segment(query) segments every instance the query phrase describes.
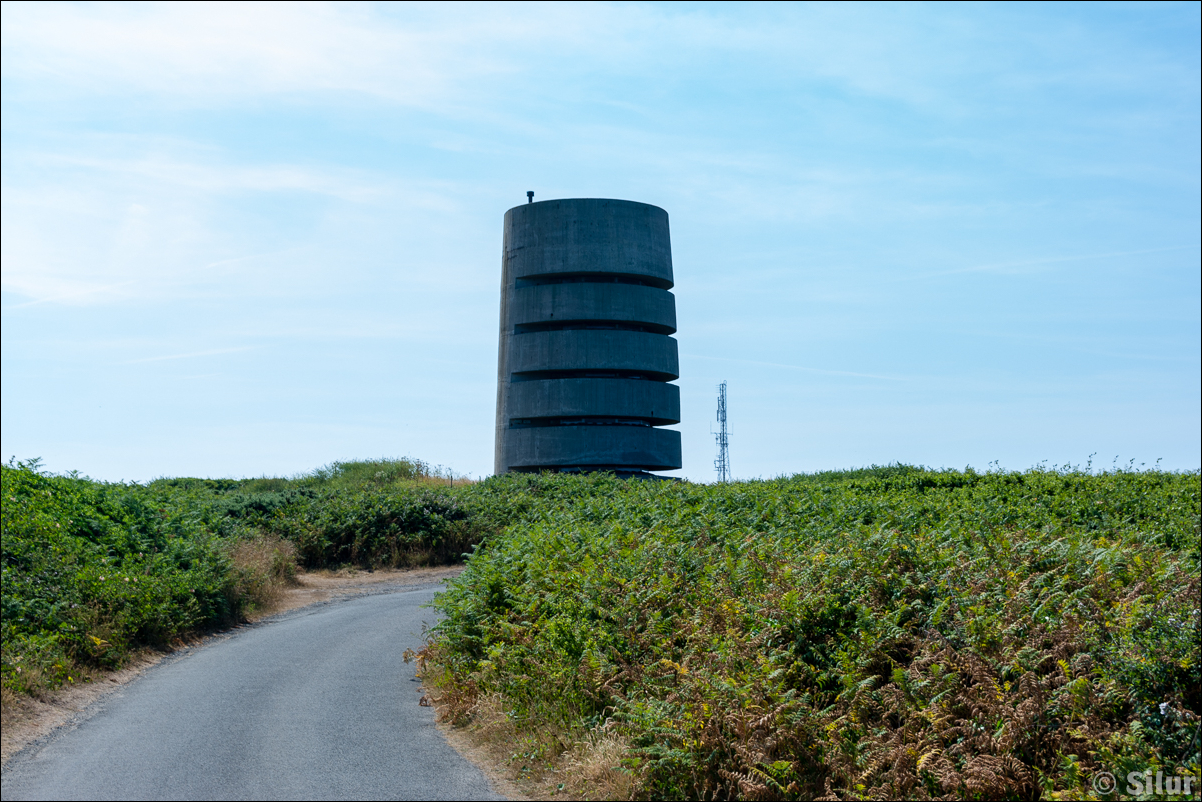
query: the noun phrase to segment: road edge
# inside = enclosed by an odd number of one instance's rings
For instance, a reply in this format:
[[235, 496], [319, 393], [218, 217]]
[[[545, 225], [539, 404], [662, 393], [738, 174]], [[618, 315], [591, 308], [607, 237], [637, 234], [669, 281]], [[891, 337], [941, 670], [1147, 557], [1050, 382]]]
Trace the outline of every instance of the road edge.
[[[240, 624], [186, 640], [166, 649], [144, 649], [137, 653], [128, 665], [116, 671], [103, 673], [83, 683], [73, 684], [37, 698], [23, 697], [6, 700], [0, 747], [0, 774], [15, 761], [29, 759], [55, 740], [98, 713], [109, 699], [153, 669], [186, 657], [196, 650], [232, 636], [242, 630], [270, 625], [320, 606], [339, 603], [364, 596], [412, 590], [438, 585], [462, 571], [464, 565], [355, 573], [345, 576], [343, 584], [330, 583], [315, 599], [292, 607], [286, 601], [277, 609], [269, 610]], [[9, 724], [14, 712], [18, 714], [17, 720]]]

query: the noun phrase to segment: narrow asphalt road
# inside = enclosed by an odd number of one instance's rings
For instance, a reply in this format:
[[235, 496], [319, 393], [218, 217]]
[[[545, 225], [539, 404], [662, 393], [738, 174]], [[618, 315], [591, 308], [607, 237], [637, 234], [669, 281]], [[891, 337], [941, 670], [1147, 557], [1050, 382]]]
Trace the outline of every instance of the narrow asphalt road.
[[499, 799], [481, 772], [454, 751], [436, 729], [432, 709], [420, 706], [414, 665], [402, 662], [403, 650], [420, 646], [422, 622], [435, 620], [433, 611], [419, 608], [438, 590], [435, 586], [363, 597], [301, 609], [270, 622], [245, 628], [148, 670], [144, 676], [98, 703], [90, 716], [16, 755], [3, 772], [1, 793], [5, 802], [29, 799]]

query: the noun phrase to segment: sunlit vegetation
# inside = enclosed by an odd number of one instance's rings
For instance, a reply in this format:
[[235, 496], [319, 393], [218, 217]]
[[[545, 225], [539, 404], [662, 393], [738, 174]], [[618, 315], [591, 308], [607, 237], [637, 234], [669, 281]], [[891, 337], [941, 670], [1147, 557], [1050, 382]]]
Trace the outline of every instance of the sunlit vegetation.
[[546, 772], [571, 772], [559, 755], [579, 753], [580, 745], [620, 737], [626, 746], [615, 769], [632, 775], [636, 795], [654, 798], [1080, 798], [1092, 795], [1091, 776], [1103, 768], [1118, 777], [1148, 768], [1198, 775], [1200, 694], [1199, 473], [1047, 470], [980, 473], [892, 467], [714, 486], [592, 478], [511, 477], [490, 486], [515, 500], [510, 528], [480, 547], [437, 605], [447, 616], [423, 657], [452, 718], [469, 723], [477, 710], [499, 706], [523, 740], [513, 761]]
[[300, 569], [468, 563], [436, 605], [444, 615], [423, 655], [426, 681], [452, 720], [468, 724], [488, 712], [502, 724], [517, 763], [567, 793], [619, 793], [651, 798], [1086, 798], [1094, 771], [1198, 773], [1201, 695], [1200, 473], [1127, 470], [936, 471], [900, 465], [715, 486], [594, 476], [511, 475], [471, 484], [414, 459], [338, 463], [296, 477], [235, 480], [161, 479], [140, 486], [45, 474], [34, 464], [3, 465], [3, 683], [7, 693], [36, 693], [121, 664], [132, 651], [230, 624], [263, 604]]
[[303, 567], [410, 565], [457, 561], [476, 536], [452, 495], [454, 476], [419, 461], [402, 459], [334, 463], [308, 474], [289, 478], [225, 479], [163, 478], [144, 485], [96, 482], [77, 475], [57, 476], [40, 471], [36, 462], [0, 465], [2, 490], [3, 649], [0, 674], [7, 693], [38, 693], [121, 665], [140, 647], [165, 647], [183, 637], [232, 624], [265, 605]]

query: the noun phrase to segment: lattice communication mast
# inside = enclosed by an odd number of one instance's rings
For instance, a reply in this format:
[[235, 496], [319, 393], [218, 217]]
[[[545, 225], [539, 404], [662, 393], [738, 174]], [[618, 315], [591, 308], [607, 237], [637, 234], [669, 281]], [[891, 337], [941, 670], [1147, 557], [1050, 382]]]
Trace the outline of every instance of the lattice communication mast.
[[714, 463], [719, 482], [728, 482], [731, 478], [728, 444], [726, 381], [722, 381], [718, 386], [718, 402], [716, 418], [720, 430], [714, 434], [718, 450], [718, 456]]

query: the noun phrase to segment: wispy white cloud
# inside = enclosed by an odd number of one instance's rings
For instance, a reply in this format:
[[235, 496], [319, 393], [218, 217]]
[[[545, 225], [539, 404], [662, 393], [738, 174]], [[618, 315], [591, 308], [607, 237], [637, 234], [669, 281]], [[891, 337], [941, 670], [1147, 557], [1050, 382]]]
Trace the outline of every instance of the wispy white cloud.
[[[714, 5], [687, 9], [649, 5], [479, 5], [450, 7], [330, 4], [174, 3], [126, 5], [4, 4], [3, 61], [5, 77], [47, 96], [78, 90], [93, 98], [148, 93], [163, 106], [260, 103], [264, 96], [335, 108], [349, 96], [437, 111], [450, 125], [431, 135], [431, 146], [525, 162], [531, 141], [559, 150], [563, 162], [610, 164], [643, 175], [648, 188], [671, 186], [677, 194], [722, 207], [723, 214], [780, 225], [840, 220], [945, 219], [964, 210], [933, 194], [959, 179], [937, 169], [808, 158], [792, 141], [725, 140], [664, 123], [680, 107], [660, 108], [655, 91], [629, 98], [613, 92], [613, 78], [633, 80], [650, 87], [696, 82], [705, 93], [716, 63], [729, 63], [732, 76], [754, 66], [757, 81], [782, 104], [804, 105], [799, 88], [832, 83], [846, 91], [954, 116], [964, 103], [988, 105], [970, 76], [1005, 72], [1010, 83], [1023, 84], [1021, 61], [979, 15], [931, 14], [906, 7], [874, 6], [872, 13], [835, 6], [761, 7], [734, 13]], [[436, 182], [401, 187], [396, 179], [333, 164], [235, 163], [224, 154], [187, 142], [80, 141], [67, 148], [6, 151], [3, 288], [40, 302], [87, 303], [158, 294], [204, 266], [261, 251], [262, 243], [237, 240], [211, 220], [220, 198], [241, 193], [298, 193], [342, 203], [454, 211], [460, 200]], [[573, 120], [566, 107], [587, 103], [622, 109], [634, 119], [603, 124]], [[1047, 54], [1059, 40], [1034, 38], [1022, 46]], [[1100, 80], [1096, 73], [1058, 75], [1058, 83]], [[1125, 67], [1145, 75], [1170, 66], [1139, 62]], [[1014, 268], [1009, 264], [963, 268], [962, 272]], [[778, 77], [763, 86], [765, 71]]]
[[[137, 282], [128, 281], [104, 285], [89, 284], [59, 277], [42, 277], [42, 281], [24, 282], [15, 277], [12, 281], [5, 284], [5, 290], [22, 295], [40, 295], [34, 300], [5, 306], [4, 310], [13, 310], [53, 303], [59, 303], [71, 305], [81, 305], [124, 297], [126, 290]], [[55, 285], [64, 289], [57, 294], [53, 294]]]
[[1202, 246], [1194, 244], [1145, 249], [1118, 251], [1011, 261], [958, 268], [946, 270], [907, 275], [894, 276], [889, 280], [900, 282], [934, 278], [943, 276], [973, 273], [1001, 273], [1005, 274], [1027, 272], [1031, 269], [1049, 265], [1131, 256], [1191, 250], [1199, 250]]
[[138, 89], [189, 101], [261, 94], [265, 92], [358, 91], [417, 102], [435, 95], [444, 85], [423, 37], [400, 28], [375, 24], [374, 14], [362, 7], [342, 7], [334, 4], [216, 3], [168, 3], [140, 5], [34, 5], [4, 9], [5, 74], [39, 74], [106, 93]]
[[24, 156], [30, 164], [62, 169], [78, 168], [121, 176], [128, 180], [143, 180], [182, 189], [209, 192], [301, 192], [325, 195], [352, 202], [365, 202], [377, 199], [388, 192], [376, 176], [353, 175], [351, 170], [331, 168], [319, 169], [286, 164], [244, 165], [228, 164], [215, 160], [209, 163], [182, 160], [162, 155], [151, 155], [136, 159], [102, 159], [81, 155], [32, 153]]
[[[1028, 438], [1041, 456], [1072, 427], [1046, 422], [1047, 394], [1056, 394], [1089, 450], [1135, 421], [1170, 422], [1156, 438], [1196, 465], [1197, 393], [1180, 369], [1196, 348], [1196, 281], [1184, 257], [1154, 276], [1113, 269], [1089, 282], [1044, 282], [1035, 273], [1197, 240], [1197, 6], [829, 4], [2, 4], [0, 59], [4, 75], [3, 252], [6, 447], [42, 454], [45, 442], [94, 439], [104, 460], [129, 449], [131, 433], [172, 431], [174, 442], [148, 436], [132, 470], [104, 461], [106, 475], [154, 475], [179, 454], [223, 453], [184, 470], [242, 473], [304, 442], [298, 469], [382, 442], [489, 470], [499, 212], [534, 188], [539, 198], [604, 195], [658, 202], [672, 214], [684, 356], [697, 374], [746, 365], [747, 396], [773, 400], [758, 455], [749, 439], [736, 464], [791, 465], [829, 434], [829, 461], [915, 459], [963, 463], [965, 445], [939, 433], [954, 408], [992, 459], [996, 442]], [[1034, 332], [1067, 330], [1105, 358], [1034, 346], [1021, 363], [958, 333], [1021, 320]], [[889, 275], [1030, 273], [1003, 293], [981, 293], [973, 282], [886, 284]], [[1160, 347], [1177, 362], [1127, 362], [1124, 376], [1084, 382], [1117, 354], [1156, 354]], [[362, 436], [298, 437], [317, 418], [343, 421]], [[814, 359], [853, 370], [701, 355], [708, 353]], [[165, 388], [167, 374], [223, 372], [226, 380]], [[134, 359], [117, 384], [95, 385], [94, 367]], [[178, 408], [195, 402], [194, 443], [180, 448]], [[1131, 396], [1143, 404], [1089, 417], [1099, 404]], [[1115, 302], [1129, 285], [1147, 293], [1138, 310]], [[687, 450], [698, 476], [709, 470], [708, 454]], [[39, 395], [19, 394], [34, 365]], [[70, 442], [66, 467], [89, 467]], [[271, 426], [225, 427], [261, 417], [268, 409]], [[981, 398], [1014, 416], [979, 414]], [[900, 420], [905, 405], [939, 411]], [[696, 408], [700, 441], [709, 409]], [[372, 430], [368, 419], [406, 422]], [[1160, 33], [1126, 22], [1152, 19]], [[104, 418], [80, 413], [104, 402]]]
[[[1119, 73], [1103, 59], [1077, 59], [1081, 50], [1098, 49], [1097, 43], [1058, 35], [1065, 24], [1043, 19], [1046, 29], [1018, 40], [1008, 34], [1015, 22], [996, 12], [993, 25], [979, 13], [951, 12], [935, 15], [910, 6], [815, 5], [729, 9], [714, 5], [681, 9], [669, 5], [561, 4], [382, 5], [341, 3], [4, 4], [3, 61], [5, 74], [35, 76], [105, 94], [133, 90], [151, 92], [177, 103], [204, 103], [265, 94], [356, 93], [410, 105], [450, 109], [485, 96], [502, 82], [535, 70], [572, 77], [603, 71], [646, 75], [649, 81], [669, 81], [717, 58], [753, 57], [786, 75], [808, 75], [867, 96], [883, 97], [950, 112], [958, 105], [985, 102], [979, 93], [948, 91], [968, 79], [977, 89], [1003, 66], [1009, 85], [1028, 90], [1032, 82], [1113, 85], [1117, 77], [1134, 84], [1149, 72], [1171, 73], [1177, 65], [1126, 61]], [[1057, 59], [1059, 70], [1023, 70], [1024, 63]], [[961, 47], [937, 46], [948, 41], [963, 43]]]
[[249, 351], [254, 349], [253, 345], [244, 347], [235, 347], [200, 351], [143, 358], [125, 361], [119, 364], [137, 364], [186, 359]]
[[[3, 237], [0, 246], [0, 284], [4, 291], [30, 299], [27, 303], [93, 304], [195, 292], [198, 282], [211, 282], [218, 272], [261, 270], [291, 254], [291, 287], [304, 277], [304, 248], [315, 237], [315, 226], [303, 227], [295, 214], [272, 221], [279, 232], [255, 230], [230, 220], [230, 203], [247, 199], [270, 206], [270, 197], [307, 197], [317, 204], [308, 214], [321, 216], [345, 205], [369, 215], [422, 211], [445, 214], [457, 208], [445, 182], [412, 182], [333, 165], [235, 164], [218, 152], [171, 142], [178, 154], [163, 153], [164, 143], [156, 142], [150, 154], [131, 159], [95, 156], [85, 136], [78, 152], [8, 154], [2, 196]], [[263, 244], [278, 242], [282, 231], [290, 231], [286, 247], [264, 251]], [[133, 139], [122, 145], [136, 151], [140, 143]]]
[[[170, 186], [173, 191], [234, 192], [305, 192], [353, 202], [370, 202], [388, 194], [392, 188], [379, 174], [332, 163], [302, 164], [275, 161], [239, 162], [223, 149], [188, 139], [150, 136], [78, 133], [73, 136], [61, 130], [56, 137], [58, 147], [8, 145], [9, 160], [5, 182], [5, 188], [52, 186], [56, 177], [69, 185], [85, 184], [92, 186], [117, 183], [122, 186]], [[37, 198], [27, 194], [21, 201], [39, 203]], [[62, 196], [50, 197], [53, 203], [61, 204]]]
[[847, 371], [839, 371], [779, 363], [734, 358], [720, 357], [689, 353], [680, 355], [695, 359], [720, 361], [755, 365], [801, 371], [809, 373], [836, 376], [842, 376], [890, 381], [908, 381], [908, 377], [863, 373]]

